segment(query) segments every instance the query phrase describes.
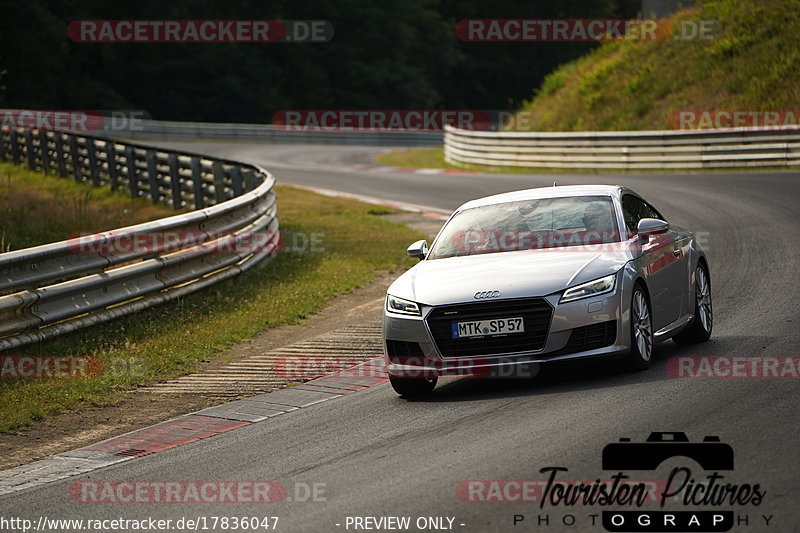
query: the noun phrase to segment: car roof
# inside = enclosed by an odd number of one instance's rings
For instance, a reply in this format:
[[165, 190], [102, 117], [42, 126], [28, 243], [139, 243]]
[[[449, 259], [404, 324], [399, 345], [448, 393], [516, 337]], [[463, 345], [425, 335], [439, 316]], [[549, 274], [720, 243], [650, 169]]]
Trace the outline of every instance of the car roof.
[[632, 192], [624, 187], [617, 185], [575, 185], [573, 186], [556, 186], [535, 188], [509, 192], [471, 200], [459, 207], [458, 211], [478, 207], [509, 202], [548, 198], [579, 196], [603, 196], [620, 197], [623, 191]]

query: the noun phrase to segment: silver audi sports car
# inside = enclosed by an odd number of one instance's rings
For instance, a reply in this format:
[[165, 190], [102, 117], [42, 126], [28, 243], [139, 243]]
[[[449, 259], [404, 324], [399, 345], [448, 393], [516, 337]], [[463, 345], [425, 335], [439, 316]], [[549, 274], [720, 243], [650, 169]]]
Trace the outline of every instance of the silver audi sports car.
[[608, 356], [622, 357], [631, 369], [648, 368], [655, 343], [672, 337], [677, 342], [703, 342], [710, 337], [713, 321], [709, 264], [693, 233], [669, 224], [655, 207], [628, 187], [598, 186], [554, 186], [511, 192], [466, 202], [451, 215], [429, 248], [426, 240], [413, 243], [406, 252], [421, 261], [389, 286], [383, 317], [384, 346], [390, 382], [397, 393], [409, 397], [431, 393], [440, 375], [511, 377], [531, 374], [542, 363]]

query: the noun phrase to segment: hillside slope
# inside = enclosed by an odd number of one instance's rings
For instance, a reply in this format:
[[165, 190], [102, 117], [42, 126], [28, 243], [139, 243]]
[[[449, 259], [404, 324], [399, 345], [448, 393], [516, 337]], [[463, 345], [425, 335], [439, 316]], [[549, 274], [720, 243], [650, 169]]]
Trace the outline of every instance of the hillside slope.
[[[696, 6], [678, 13], [671, 19], [672, 28], [679, 28], [682, 21], [716, 20], [719, 29], [713, 39], [684, 41], [668, 38], [664, 40], [608, 42], [582, 58], [566, 64], [547, 76], [531, 101], [527, 102], [512, 129], [550, 131], [671, 129], [676, 127], [677, 112], [687, 110], [728, 110], [733, 111], [800, 110], [800, 0], [696, 0]], [[787, 121], [782, 114], [780, 123]]]

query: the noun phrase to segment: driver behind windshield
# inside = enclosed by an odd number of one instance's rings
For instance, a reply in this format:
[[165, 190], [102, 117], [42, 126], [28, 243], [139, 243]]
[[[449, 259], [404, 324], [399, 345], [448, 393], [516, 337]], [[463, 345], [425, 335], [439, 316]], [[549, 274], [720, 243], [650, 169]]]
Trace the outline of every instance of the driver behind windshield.
[[611, 231], [614, 227], [614, 223], [611, 214], [612, 214], [608, 207], [600, 203], [596, 203], [592, 202], [585, 209], [582, 221], [586, 230], [589, 231]]

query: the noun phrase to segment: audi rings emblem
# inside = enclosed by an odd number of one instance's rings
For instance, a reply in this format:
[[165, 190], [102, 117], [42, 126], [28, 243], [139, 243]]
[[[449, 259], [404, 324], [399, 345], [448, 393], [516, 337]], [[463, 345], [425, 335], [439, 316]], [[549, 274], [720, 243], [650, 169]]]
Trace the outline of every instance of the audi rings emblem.
[[496, 298], [500, 296], [500, 291], [496, 290], [494, 291], [480, 291], [475, 293], [474, 296], [475, 299], [483, 299]]

